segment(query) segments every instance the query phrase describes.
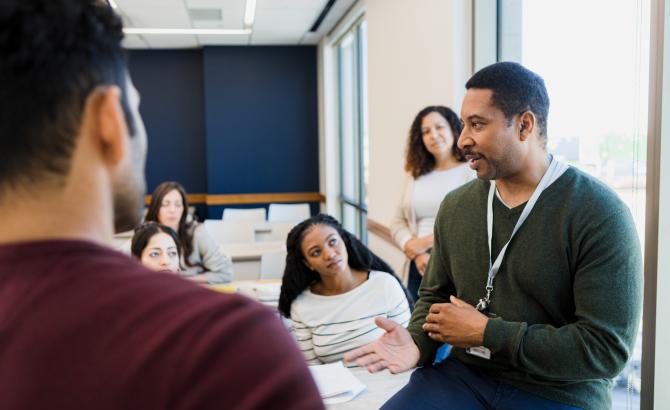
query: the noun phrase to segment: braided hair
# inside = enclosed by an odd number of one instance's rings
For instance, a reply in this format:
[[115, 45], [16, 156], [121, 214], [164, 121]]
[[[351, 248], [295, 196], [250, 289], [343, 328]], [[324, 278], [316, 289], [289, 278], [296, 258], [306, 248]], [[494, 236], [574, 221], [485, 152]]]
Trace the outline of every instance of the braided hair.
[[413, 300], [390, 266], [366, 247], [361, 241], [352, 234], [344, 229], [338, 221], [330, 215], [318, 214], [298, 224], [289, 232], [286, 243], [287, 252], [286, 265], [283, 276], [279, 300], [278, 309], [283, 316], [290, 318], [290, 312], [293, 301], [306, 289], [312, 284], [320, 280], [319, 274], [309, 269], [304, 262], [305, 258], [302, 249], [302, 243], [306, 234], [318, 225], [325, 225], [335, 229], [344, 242], [348, 256], [348, 263], [349, 267], [357, 270], [386, 272], [395, 278], [401, 286], [411, 306], [413, 306]]

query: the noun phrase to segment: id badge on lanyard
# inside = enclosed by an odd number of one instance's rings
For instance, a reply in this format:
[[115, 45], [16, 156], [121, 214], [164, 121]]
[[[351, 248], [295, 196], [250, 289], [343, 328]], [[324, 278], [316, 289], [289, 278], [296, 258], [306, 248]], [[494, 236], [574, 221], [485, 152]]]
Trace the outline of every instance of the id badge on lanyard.
[[[501, 264], [509, 244], [516, 233], [523, 224], [534, 207], [542, 192], [557, 179], [568, 169], [567, 165], [560, 162], [551, 156], [549, 167], [543, 176], [538, 185], [529, 199], [514, 227], [510, 238], [500, 251], [494, 262], [491, 262], [492, 248], [493, 222], [493, 200], [496, 191], [495, 180], [491, 181], [488, 195], [487, 206], [487, 227], [489, 254], [489, 269], [484, 298], [480, 299], [475, 308], [483, 313], [487, 313], [490, 305], [492, 293], [494, 288], [493, 283]], [[487, 359], [490, 359], [491, 352], [485, 346], [466, 348], [466, 353]]]

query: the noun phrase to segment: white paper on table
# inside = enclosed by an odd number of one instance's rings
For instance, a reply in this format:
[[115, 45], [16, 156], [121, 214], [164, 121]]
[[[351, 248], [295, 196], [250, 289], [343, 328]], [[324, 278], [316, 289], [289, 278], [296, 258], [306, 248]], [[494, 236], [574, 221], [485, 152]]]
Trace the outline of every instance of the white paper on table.
[[310, 371], [314, 379], [325, 404], [333, 404], [347, 402], [354, 398], [366, 388], [348, 369], [344, 367], [342, 362], [340, 361], [335, 363], [309, 366]]
[[280, 293], [281, 285], [280, 283], [259, 283], [254, 286], [254, 291], [255, 289], [257, 299], [260, 301], [278, 301]]

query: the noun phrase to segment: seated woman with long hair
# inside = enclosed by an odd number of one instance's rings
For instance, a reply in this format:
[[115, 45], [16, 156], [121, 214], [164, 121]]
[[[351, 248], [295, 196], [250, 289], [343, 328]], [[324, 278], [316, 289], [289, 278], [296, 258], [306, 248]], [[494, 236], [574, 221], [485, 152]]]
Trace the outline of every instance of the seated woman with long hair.
[[131, 242], [131, 252], [143, 265], [152, 270], [163, 272], [179, 273], [180, 269], [181, 247], [177, 236], [173, 229], [155, 222], [148, 222], [136, 229]]
[[223, 253], [218, 244], [208, 233], [203, 225], [196, 222], [187, 222], [187, 214], [188, 204], [185, 189], [176, 182], [163, 182], [154, 189], [145, 220], [158, 222], [171, 228], [176, 232], [183, 250], [182, 259], [182, 265], [184, 269], [181, 274], [187, 278], [202, 283], [217, 284], [231, 281], [233, 277], [232, 262], [230, 258]]
[[411, 314], [408, 294], [389, 266], [372, 252], [352, 234], [348, 232], [331, 216], [319, 214], [300, 223], [291, 230], [287, 238], [287, 254], [278, 307], [282, 315], [291, 319], [295, 335], [307, 361], [311, 364], [327, 363], [341, 360], [344, 353], [373, 341], [385, 333], [373, 323], [376, 316], [386, 317], [404, 326], [408, 323]]

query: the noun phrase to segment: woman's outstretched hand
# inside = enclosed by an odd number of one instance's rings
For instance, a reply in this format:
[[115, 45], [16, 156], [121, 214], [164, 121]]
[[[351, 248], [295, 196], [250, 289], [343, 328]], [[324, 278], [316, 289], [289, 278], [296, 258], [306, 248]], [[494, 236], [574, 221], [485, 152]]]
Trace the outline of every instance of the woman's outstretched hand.
[[385, 334], [373, 342], [345, 354], [344, 358], [345, 362], [351, 363], [355, 362], [358, 366], [365, 367], [372, 373], [388, 368], [391, 373], [399, 373], [411, 369], [417, 365], [419, 358], [419, 351], [408, 330], [398, 323], [383, 317], [376, 317], [375, 322], [379, 327], [385, 330]]

